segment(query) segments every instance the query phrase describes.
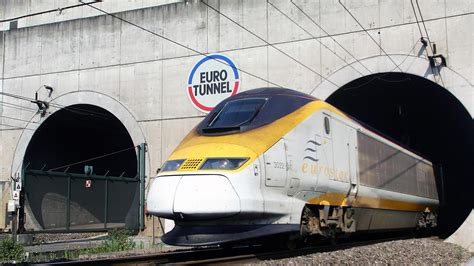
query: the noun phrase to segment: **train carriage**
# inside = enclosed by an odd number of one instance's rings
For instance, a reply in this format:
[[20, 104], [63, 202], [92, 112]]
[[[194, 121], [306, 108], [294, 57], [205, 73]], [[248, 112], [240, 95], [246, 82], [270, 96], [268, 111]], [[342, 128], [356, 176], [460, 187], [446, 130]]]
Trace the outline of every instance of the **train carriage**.
[[154, 180], [149, 191], [147, 208], [149, 213], [175, 221], [175, 228], [161, 238], [165, 243], [176, 245], [204, 245], [219, 244], [285, 233], [306, 237], [310, 235], [333, 237], [339, 234], [359, 231], [386, 230], [435, 226], [438, 197], [432, 164], [427, 160], [371, 131], [327, 103], [305, 94], [287, 89], [263, 88], [243, 92], [221, 102], [177, 147]]

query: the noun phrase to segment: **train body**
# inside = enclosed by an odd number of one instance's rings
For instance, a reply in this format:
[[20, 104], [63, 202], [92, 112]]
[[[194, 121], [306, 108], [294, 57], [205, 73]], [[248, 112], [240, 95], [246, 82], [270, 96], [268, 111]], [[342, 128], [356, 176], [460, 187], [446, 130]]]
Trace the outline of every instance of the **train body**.
[[175, 221], [175, 228], [161, 238], [166, 243], [176, 245], [204, 245], [217, 244], [285, 233], [294, 233], [304, 237], [311, 235], [322, 235], [327, 237], [359, 231], [386, 230], [436, 226], [436, 211], [439, 203], [432, 163], [371, 131], [327, 103], [302, 93], [287, 89], [263, 88], [240, 93], [227, 99], [214, 108], [199, 125], [188, 134], [171, 155], [150, 187], [147, 203], [148, 213]]

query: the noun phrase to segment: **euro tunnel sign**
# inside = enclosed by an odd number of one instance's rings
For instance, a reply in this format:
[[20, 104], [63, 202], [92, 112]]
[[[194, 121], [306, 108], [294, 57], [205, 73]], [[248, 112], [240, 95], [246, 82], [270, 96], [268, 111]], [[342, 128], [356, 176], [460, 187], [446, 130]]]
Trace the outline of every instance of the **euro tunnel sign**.
[[211, 111], [217, 104], [228, 97], [235, 95], [239, 89], [239, 72], [234, 62], [229, 57], [219, 54], [213, 54], [203, 58], [195, 64], [190, 73], [188, 78], [187, 91], [188, 97], [195, 108], [202, 112], [207, 113]]

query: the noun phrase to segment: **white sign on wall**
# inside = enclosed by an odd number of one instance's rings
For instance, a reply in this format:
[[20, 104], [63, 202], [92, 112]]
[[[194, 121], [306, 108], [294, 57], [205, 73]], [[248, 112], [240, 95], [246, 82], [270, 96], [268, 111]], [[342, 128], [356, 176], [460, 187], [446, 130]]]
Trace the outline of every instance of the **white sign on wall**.
[[199, 110], [205, 113], [209, 112], [220, 102], [226, 98], [236, 94], [238, 92], [239, 84], [239, 73], [233, 61], [229, 57], [222, 55], [217, 54], [207, 56], [195, 64], [189, 76], [187, 91], [189, 98], [193, 105]]
[[20, 192], [15, 190], [14, 190], [12, 194], [12, 199], [16, 201], [18, 201], [20, 196], [20, 194], [19, 196]]

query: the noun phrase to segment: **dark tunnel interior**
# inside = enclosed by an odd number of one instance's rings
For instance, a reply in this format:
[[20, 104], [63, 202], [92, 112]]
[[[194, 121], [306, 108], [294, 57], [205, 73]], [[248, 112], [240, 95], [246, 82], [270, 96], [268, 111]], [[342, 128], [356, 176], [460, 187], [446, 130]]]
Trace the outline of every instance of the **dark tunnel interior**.
[[[26, 151], [24, 159], [25, 173], [25, 206], [30, 209], [34, 218], [41, 227], [46, 230], [88, 230], [118, 227], [136, 227], [138, 219], [138, 182], [122, 181], [121, 177], [137, 179], [137, 161], [136, 150], [128, 132], [121, 122], [111, 113], [100, 107], [82, 104], [69, 106], [54, 113], [36, 130]], [[85, 186], [86, 179], [82, 177], [72, 177], [66, 173], [85, 174], [85, 165], [93, 167], [94, 177], [89, 177], [91, 183], [90, 187]], [[30, 170], [42, 170], [65, 174], [54, 175], [46, 172], [38, 173]]]
[[433, 163], [437, 179], [438, 192], [440, 199], [440, 205], [438, 221], [439, 236], [447, 237], [460, 226], [474, 206], [474, 201], [471, 195], [474, 184], [474, 180], [471, 168], [474, 163], [474, 124], [472, 118], [462, 104], [447, 90], [435, 83], [421, 77], [404, 73], [379, 73], [360, 78], [345, 85], [332, 94], [326, 101], [337, 107], [351, 116], [375, 129], [386, 136], [428, 159]]
[[[70, 165], [68, 172], [84, 173], [84, 165], [93, 166], [94, 174], [102, 175], [106, 173], [111, 176], [117, 176], [122, 175], [132, 177], [137, 174], [136, 155], [131, 138], [126, 129], [114, 115], [100, 107], [82, 104], [70, 106], [54, 113], [41, 125], [32, 138], [25, 154], [24, 162], [28, 165], [28, 169], [39, 169], [61, 171], [65, 171], [67, 167], [62, 167]], [[86, 160], [123, 150], [131, 148], [122, 152], [89, 161]]]

